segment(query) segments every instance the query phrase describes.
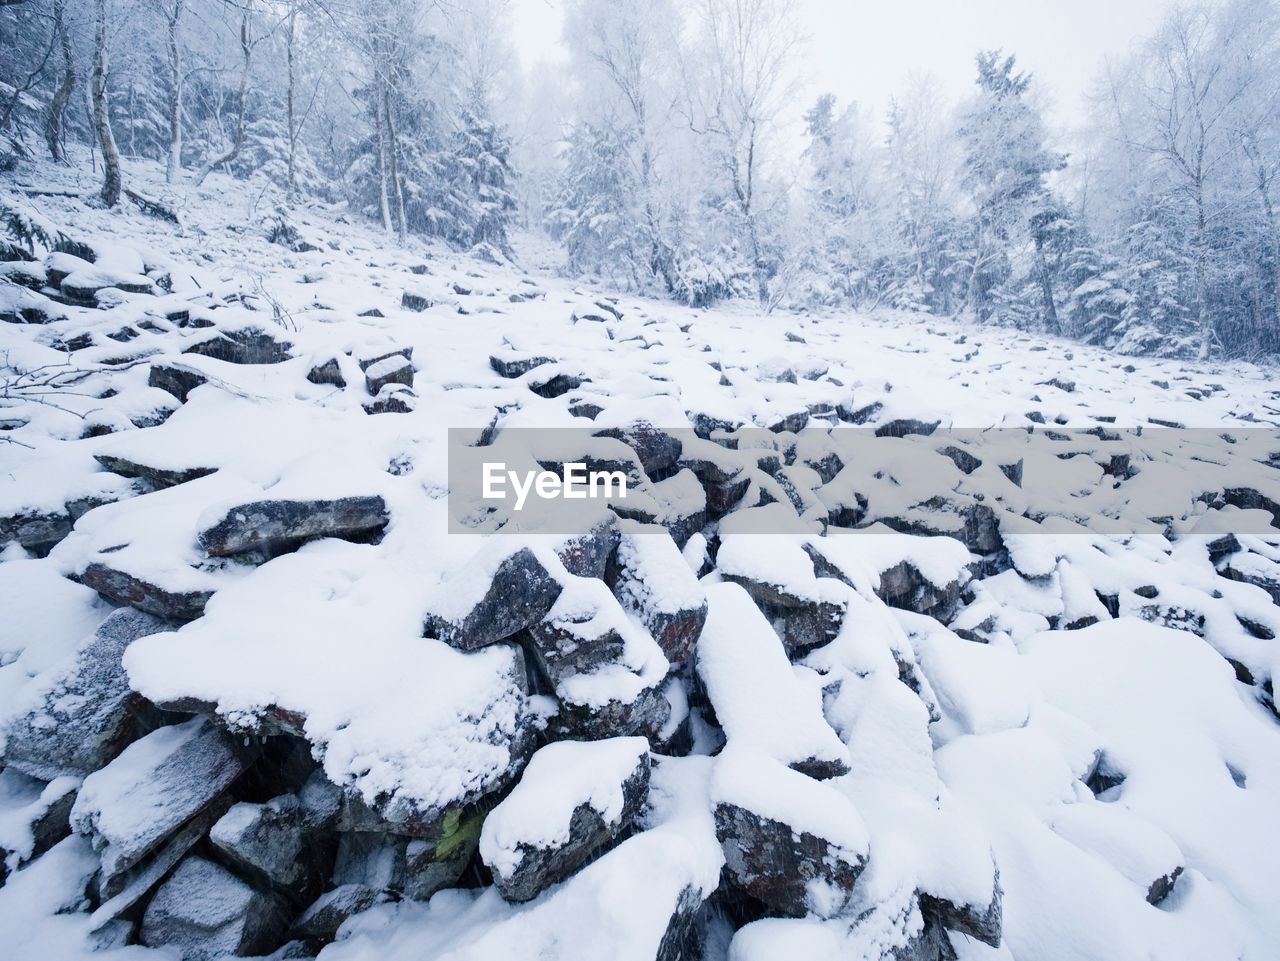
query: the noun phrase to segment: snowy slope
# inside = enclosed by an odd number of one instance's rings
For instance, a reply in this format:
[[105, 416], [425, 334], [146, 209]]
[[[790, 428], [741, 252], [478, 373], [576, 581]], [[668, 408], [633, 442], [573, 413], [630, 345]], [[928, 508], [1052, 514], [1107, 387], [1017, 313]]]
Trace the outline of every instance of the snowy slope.
[[[545, 269], [493, 263], [415, 242], [403, 250], [344, 211], [305, 207], [290, 214], [307, 251], [268, 242], [271, 214], [244, 185], [217, 176], [177, 198], [182, 225], [22, 189], [87, 190], [64, 168], [27, 168], [0, 181], [1, 198], [75, 241], [2, 274], [0, 310], [38, 323], [0, 323], [0, 751], [0, 842], [11, 874], [0, 891], [0, 940], [13, 958], [162, 957], [145, 946], [269, 953], [279, 947], [340, 961], [400, 958], [771, 958], [1264, 959], [1280, 956], [1280, 890], [1269, 878], [1280, 844], [1280, 735], [1272, 692], [1280, 627], [1280, 542], [1274, 424], [1280, 405], [1271, 369], [1122, 358], [1075, 345], [917, 315], [766, 316], [742, 303], [706, 311], [584, 288]], [[583, 542], [559, 533], [450, 534], [448, 428], [467, 428], [477, 445], [549, 427], [622, 432], [591, 456], [633, 456], [652, 514], [615, 525], [608, 510], [583, 509]], [[1209, 482], [1188, 474], [1194, 433], [1144, 434], [1143, 459], [1116, 473], [1093, 447], [1019, 456], [1028, 481], [938, 451], [951, 442], [984, 457], [969, 428], [1180, 427], [1234, 433]], [[191, 811], [152, 798], [162, 837], [107, 837], [149, 770], [192, 786]], [[940, 425], [893, 439], [874, 469], [823, 444], [830, 426]], [[520, 772], [543, 778], [576, 755], [592, 769], [523, 791], [556, 799], [554, 825], [522, 819]], [[101, 623], [122, 604], [160, 618], [104, 661]], [[274, 888], [269, 863], [286, 839], [320, 858], [293, 889]], [[195, 714], [225, 743], [184, 756], [155, 733]], [[1139, 518], [1141, 529], [1100, 533], [1073, 507], [1084, 493]], [[536, 864], [533, 899], [508, 904], [485, 865]], [[220, 860], [190, 911], [175, 911], [170, 870]], [[203, 838], [231, 804], [267, 803], [235, 822], [242, 849], [211, 854]], [[653, 751], [639, 811], [624, 805], [624, 786], [641, 736]], [[631, 753], [609, 766], [554, 744], [617, 738]], [[56, 798], [80, 781], [104, 811], [76, 819]], [[92, 734], [93, 749], [53, 772], [49, 744]], [[205, 761], [220, 750], [246, 771], [228, 787]], [[154, 169], [137, 168], [134, 183], [159, 197]], [[531, 459], [566, 460], [549, 438]], [[113, 919], [88, 911], [133, 896]], [[768, 428], [730, 443], [720, 430]]]

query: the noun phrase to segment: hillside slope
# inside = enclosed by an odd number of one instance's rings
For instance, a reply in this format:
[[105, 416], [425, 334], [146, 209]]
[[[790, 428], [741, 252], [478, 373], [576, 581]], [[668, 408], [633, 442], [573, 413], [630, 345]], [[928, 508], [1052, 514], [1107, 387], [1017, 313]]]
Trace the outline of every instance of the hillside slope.
[[[12, 958], [153, 957], [167, 945], [191, 959], [238, 954], [354, 961], [436, 958], [1018, 958], [1272, 958], [1279, 955], [1280, 735], [1272, 688], [1280, 629], [1280, 398], [1271, 369], [1148, 361], [922, 315], [764, 316], [746, 304], [697, 311], [416, 243], [402, 249], [343, 210], [299, 208], [280, 221], [247, 186], [218, 176], [180, 198], [181, 224], [46, 192], [88, 189], [64, 168], [29, 167], [0, 181], [0, 201], [42, 229], [29, 260], [0, 263], [0, 847], [0, 937]], [[516, 465], [606, 464], [628, 475], [630, 499], [538, 514], [493, 513], [458, 481], [472, 457]], [[130, 182], [149, 197], [164, 194], [153, 169], [136, 168]]]

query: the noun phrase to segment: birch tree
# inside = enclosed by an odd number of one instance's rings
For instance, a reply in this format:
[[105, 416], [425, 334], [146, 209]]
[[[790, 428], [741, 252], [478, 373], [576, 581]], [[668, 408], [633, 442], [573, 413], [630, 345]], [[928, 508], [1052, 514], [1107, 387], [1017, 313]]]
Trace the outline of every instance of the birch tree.
[[762, 237], [760, 190], [766, 155], [779, 113], [794, 90], [793, 60], [802, 45], [792, 0], [702, 0], [698, 5], [699, 31], [696, 49], [686, 58], [686, 113], [692, 130], [705, 139], [734, 209], [761, 304], [768, 303], [771, 269]]
[[91, 91], [93, 122], [104, 165], [104, 177], [101, 198], [105, 206], [114, 207], [119, 203], [122, 190], [122, 178], [119, 152], [111, 128], [107, 94], [108, 48], [108, 0], [95, 0], [95, 22], [93, 56], [90, 87]]

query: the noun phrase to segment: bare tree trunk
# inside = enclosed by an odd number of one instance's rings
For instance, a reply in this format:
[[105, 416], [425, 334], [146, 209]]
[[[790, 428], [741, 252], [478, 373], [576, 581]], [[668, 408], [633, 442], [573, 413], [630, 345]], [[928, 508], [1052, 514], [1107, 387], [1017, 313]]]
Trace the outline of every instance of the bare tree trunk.
[[288, 151], [287, 160], [287, 188], [286, 197], [291, 203], [295, 194], [295, 168], [298, 133], [295, 117], [295, 75], [294, 52], [296, 17], [296, 7], [291, 6], [288, 16], [286, 38], [287, 68], [287, 87], [286, 96]]
[[179, 24], [185, 0], [173, 0], [173, 6], [165, 10], [168, 23], [167, 46], [170, 85], [168, 111], [169, 133], [169, 146], [166, 167], [166, 183], [175, 183], [182, 164], [182, 105], [185, 81], [182, 69], [182, 50], [179, 39]]
[[1063, 333], [1056, 308], [1048, 263], [1044, 255], [1042, 242], [1038, 237], [1035, 241], [1036, 255], [1036, 270], [1042, 294], [1046, 320], [1050, 329], [1056, 333]]
[[1195, 194], [1197, 215], [1193, 267], [1193, 282], [1195, 299], [1193, 320], [1200, 332], [1200, 343], [1197, 358], [1202, 361], [1208, 360], [1211, 352], [1213, 329], [1213, 320], [1207, 308], [1206, 297], [1206, 220], [1204, 208], [1202, 181], [1197, 180]]
[[54, 30], [58, 38], [63, 64], [62, 80], [51, 101], [45, 125], [45, 137], [53, 161], [62, 162], [66, 159], [62, 144], [65, 111], [76, 82], [76, 73], [69, 33], [64, 22], [65, 0], [54, 0], [53, 7]]
[[983, 320], [980, 301], [980, 275], [983, 262], [983, 249], [984, 245], [982, 224], [978, 222], [975, 240], [973, 265], [971, 269], [965, 303], [973, 312], [976, 319]]
[[91, 76], [91, 85], [94, 125], [104, 161], [104, 180], [101, 196], [103, 202], [108, 208], [119, 204], [122, 187], [122, 180], [119, 154], [110, 125], [106, 86], [107, 60], [107, 0], [96, 0], [96, 19], [93, 66]]
[[224, 154], [207, 162], [201, 169], [195, 181], [197, 186], [201, 185], [213, 169], [232, 162], [238, 157], [245, 140], [248, 85], [252, 50], [250, 19], [252, 4], [246, 1], [243, 11], [240, 32], [240, 42], [242, 54], [242, 69], [239, 87], [236, 125], [232, 145]]
[[390, 103], [389, 90], [384, 90], [384, 110], [389, 143], [390, 165], [390, 174], [396, 201], [397, 229], [398, 242], [402, 245], [407, 242], [407, 226], [403, 186], [399, 173], [398, 158], [398, 143]]
[[137, 121], [136, 114], [136, 84], [130, 82], [128, 90], [127, 111], [129, 121], [128, 130], [128, 154], [132, 159], [138, 156], [136, 144]]
[[[392, 228], [388, 184], [389, 178], [387, 140], [383, 108], [383, 94], [379, 92], [377, 102], [373, 104], [374, 110], [375, 141], [377, 152], [380, 208], [384, 232], [390, 235]], [[381, 79], [375, 82], [381, 88]]]
[[768, 287], [760, 248], [758, 229], [753, 206], [754, 132], [748, 143], [748, 150], [745, 163], [746, 177], [744, 185], [739, 162], [735, 153], [731, 157], [731, 179], [734, 192], [746, 227], [753, 272], [755, 276], [759, 301], [762, 305], [768, 302]]

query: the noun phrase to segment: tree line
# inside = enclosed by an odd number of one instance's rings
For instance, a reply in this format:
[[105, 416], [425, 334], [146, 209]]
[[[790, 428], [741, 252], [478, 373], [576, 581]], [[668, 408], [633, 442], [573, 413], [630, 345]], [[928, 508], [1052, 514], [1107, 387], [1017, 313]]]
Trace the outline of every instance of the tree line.
[[1062, 335], [1132, 353], [1174, 356], [1262, 356], [1280, 352], [1280, 224], [1275, 207], [1280, 155], [1280, 11], [1276, 0], [1239, 0], [1176, 6], [1127, 55], [1104, 63], [1089, 94], [1090, 124], [1071, 134], [1051, 129], [1037, 84], [1010, 52], [978, 51], [972, 89], [952, 98], [929, 76], [916, 77], [879, 113], [825, 92], [795, 121], [804, 40], [792, 0], [565, 0], [565, 59], [519, 73], [509, 8], [499, 0], [0, 0], [5, 57], [0, 65], [0, 122], [10, 159], [39, 151], [67, 163], [67, 142], [91, 145], [105, 172], [101, 201], [116, 204], [125, 185], [119, 156], [155, 160], [171, 184], [199, 184], [214, 170], [268, 181], [287, 203], [310, 198], [345, 203], [403, 243], [413, 233], [510, 258], [512, 229], [542, 230], [563, 247], [567, 272], [614, 286], [703, 306], [739, 297], [773, 308], [923, 311]]

